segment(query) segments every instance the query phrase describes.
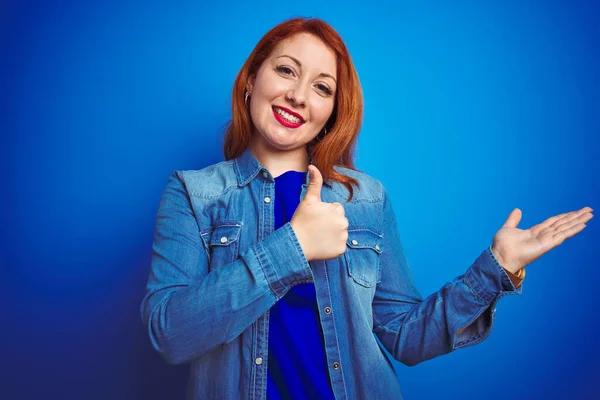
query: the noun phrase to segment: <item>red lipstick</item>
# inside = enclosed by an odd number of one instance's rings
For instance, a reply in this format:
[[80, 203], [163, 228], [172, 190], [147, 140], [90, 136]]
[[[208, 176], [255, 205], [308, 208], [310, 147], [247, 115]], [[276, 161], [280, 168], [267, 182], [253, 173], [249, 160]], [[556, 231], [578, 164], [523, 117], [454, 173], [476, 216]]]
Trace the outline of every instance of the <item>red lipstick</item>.
[[[276, 106], [272, 106], [274, 116], [277, 120], [280, 123], [284, 126], [295, 129], [296, 128], [300, 127], [305, 122], [303, 118], [298, 114], [290, 110], [283, 107]], [[295, 123], [290, 121], [279, 114], [276, 110], [276, 108], [278, 108], [293, 116], [297, 118], [302, 122], [299, 123]]]

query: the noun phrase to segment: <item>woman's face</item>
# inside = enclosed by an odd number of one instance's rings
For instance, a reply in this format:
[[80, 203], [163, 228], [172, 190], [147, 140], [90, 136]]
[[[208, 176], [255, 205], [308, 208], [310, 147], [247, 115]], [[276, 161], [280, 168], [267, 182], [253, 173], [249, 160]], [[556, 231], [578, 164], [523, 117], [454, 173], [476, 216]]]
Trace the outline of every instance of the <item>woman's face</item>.
[[252, 139], [253, 145], [272, 150], [287, 151], [304, 147], [320, 132], [331, 115], [335, 102], [337, 66], [335, 53], [318, 38], [310, 34], [302, 33], [289, 38], [279, 43], [261, 66], [255, 76], [249, 78], [248, 87], [250, 94], [250, 113], [256, 131]]

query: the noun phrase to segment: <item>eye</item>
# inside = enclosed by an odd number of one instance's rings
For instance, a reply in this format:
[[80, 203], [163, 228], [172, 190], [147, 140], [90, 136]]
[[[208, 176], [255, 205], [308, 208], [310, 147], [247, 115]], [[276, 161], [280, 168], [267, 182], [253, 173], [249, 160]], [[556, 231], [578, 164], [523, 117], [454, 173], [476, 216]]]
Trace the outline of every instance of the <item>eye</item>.
[[285, 75], [293, 75], [293, 71], [292, 68], [285, 66], [277, 66], [276, 69], [281, 73]]
[[316, 85], [319, 90], [327, 94], [327, 95], [331, 95], [332, 94], [332, 90], [327, 87], [326, 85], [322, 84], [318, 84]]

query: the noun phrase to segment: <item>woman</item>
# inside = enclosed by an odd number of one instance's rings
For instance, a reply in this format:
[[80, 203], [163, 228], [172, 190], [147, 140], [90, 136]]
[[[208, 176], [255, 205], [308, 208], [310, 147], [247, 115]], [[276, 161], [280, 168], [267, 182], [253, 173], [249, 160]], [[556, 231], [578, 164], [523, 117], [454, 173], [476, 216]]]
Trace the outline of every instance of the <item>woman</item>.
[[393, 357], [409, 366], [482, 341], [490, 334], [497, 300], [506, 295], [519, 294], [525, 266], [583, 229], [592, 216], [590, 207], [556, 216], [528, 230], [516, 229], [522, 214], [516, 208], [486, 248], [466, 272], [424, 300], [414, 285], [411, 270], [404, 255], [391, 202], [380, 182], [354, 169], [352, 155], [362, 118], [362, 94], [357, 76], [342, 38], [327, 24], [317, 19], [292, 19], [275, 27], [260, 40], [239, 73], [234, 84], [232, 118], [225, 140], [225, 161], [198, 171], [173, 172], [161, 200], [157, 216], [151, 270], [141, 310], [154, 348], [171, 364], [191, 363], [188, 398], [199, 399], [327, 398], [332, 399], [398, 399], [402, 396], [393, 366], [380, 349], [376, 336]]

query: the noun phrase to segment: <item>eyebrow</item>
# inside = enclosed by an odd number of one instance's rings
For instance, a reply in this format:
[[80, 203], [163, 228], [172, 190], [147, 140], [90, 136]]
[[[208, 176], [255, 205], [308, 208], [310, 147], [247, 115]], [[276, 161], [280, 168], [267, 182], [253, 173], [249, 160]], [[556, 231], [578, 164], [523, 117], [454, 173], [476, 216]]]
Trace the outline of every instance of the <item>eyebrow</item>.
[[[291, 56], [287, 55], [282, 55], [277, 57], [278, 58], [285, 57], [289, 58], [295, 62], [298, 66], [300, 69], [302, 66], [301, 62], [297, 59]], [[331, 75], [327, 73], [323, 73], [323, 72], [318, 75], [320, 77], [328, 77], [332, 79], [336, 84], [337, 86], [337, 82], [335, 78]]]

